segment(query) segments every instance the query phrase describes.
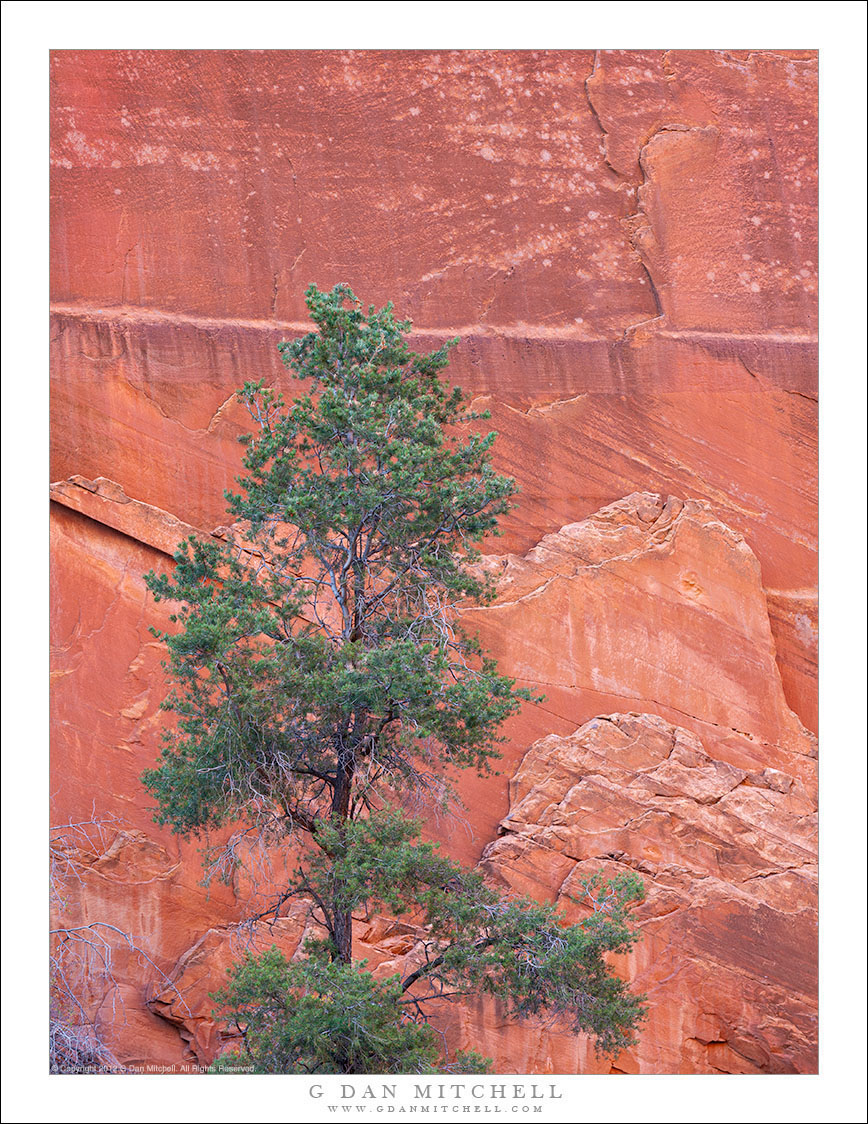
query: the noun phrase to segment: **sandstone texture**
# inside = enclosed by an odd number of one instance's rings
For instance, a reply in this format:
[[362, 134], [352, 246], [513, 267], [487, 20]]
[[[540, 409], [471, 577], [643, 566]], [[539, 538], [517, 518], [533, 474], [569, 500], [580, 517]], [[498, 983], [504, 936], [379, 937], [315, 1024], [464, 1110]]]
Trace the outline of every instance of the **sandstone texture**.
[[[626, 867], [639, 872], [647, 897], [638, 911], [643, 939], [618, 967], [648, 995], [649, 1015], [636, 1049], [622, 1054], [613, 1064], [623, 1072], [715, 1073], [812, 1072], [816, 1070], [816, 803], [805, 783], [780, 768], [733, 766], [727, 747], [674, 726], [655, 715], [633, 713], [595, 717], [569, 737], [549, 736], [531, 746], [510, 787], [510, 812], [501, 825], [502, 836], [486, 850], [483, 866], [505, 886], [560, 902], [573, 921], [581, 917], [582, 879], [602, 867], [610, 875]], [[607, 1070], [578, 1042], [527, 1031], [520, 1037], [529, 1063], [543, 1055], [554, 1072]], [[515, 1048], [511, 1032], [482, 1022], [487, 1054], [506, 1056]]]
[[[517, 477], [522, 493], [482, 562], [498, 579], [498, 602], [464, 615], [504, 670], [546, 697], [511, 722], [498, 777], [461, 779], [466, 821], [432, 822], [431, 834], [504, 885], [573, 905], [582, 874], [594, 868], [638, 870], [646, 882], [642, 941], [620, 967], [650, 996], [651, 1015], [637, 1051], [614, 1062], [619, 1072], [809, 1072], [816, 1068], [815, 898], [817, 554], [816, 203], [817, 55], [809, 51], [300, 52], [62, 51], [52, 54], [52, 824], [96, 818], [111, 826], [98, 846], [82, 848], [62, 923], [109, 922], [135, 937], [144, 954], [118, 946], [111, 981], [91, 983], [106, 1032], [121, 1061], [205, 1064], [219, 1047], [207, 997], [245, 940], [297, 944], [300, 921], [287, 919], [277, 936], [242, 929], [250, 887], [201, 882], [200, 845], [157, 827], [139, 778], [157, 754], [165, 683], [152, 627], [164, 627], [171, 609], [148, 598], [142, 574], [167, 567], [172, 549], [192, 529], [209, 535], [226, 520], [223, 490], [234, 485], [247, 418], [233, 391], [251, 377], [294, 391], [274, 345], [307, 329], [303, 288], [348, 282], [365, 302], [394, 301], [422, 349], [461, 335], [448, 372], [493, 419], [496, 467]], [[548, 1029], [515, 1026], [488, 1004], [450, 1013], [449, 1041], [487, 1050], [501, 1072], [609, 1072], [588, 1047]], [[412, 953], [412, 928], [376, 918], [358, 946], [381, 970]]]
[[[645, 880], [647, 899], [638, 912], [643, 940], [619, 968], [649, 996], [650, 1018], [636, 1051], [603, 1064], [585, 1042], [548, 1027], [518, 1026], [486, 1001], [443, 1012], [451, 1043], [485, 1049], [501, 1072], [811, 1072], [816, 1065], [816, 741], [785, 703], [757, 560], [741, 536], [720, 522], [706, 503], [638, 492], [544, 539], [526, 555], [486, 556], [481, 565], [497, 577], [498, 601], [463, 614], [505, 670], [546, 697], [512, 720], [499, 778], [460, 778], [468, 822], [444, 819], [430, 830], [451, 852], [511, 890], [559, 902], [578, 918], [582, 875], [632, 868]], [[198, 850], [154, 826], [137, 778], [156, 750], [163, 690], [156, 642], [148, 639], [144, 621], [167, 616], [168, 608], [148, 605], [141, 574], [169, 561], [145, 540], [171, 545], [190, 530], [168, 515], [129, 499], [111, 482], [79, 480], [55, 486], [57, 606], [55, 718], [64, 753], [54, 753], [55, 822], [66, 822], [90, 801], [124, 822], [103, 851], [79, 857], [81, 874], [68, 896], [64, 925], [107, 921], [133, 936], [146, 958], [121, 946], [101, 999], [120, 994], [130, 1014], [112, 1025], [112, 1043], [125, 1061], [207, 1065], [223, 1045], [208, 999], [243, 950], [277, 943], [291, 954], [302, 936], [301, 910], [272, 927], [243, 925], [252, 905], [251, 886], [238, 878], [203, 889]], [[384, 973], [398, 970], [414, 949], [413, 926], [382, 917], [360, 931], [356, 951]], [[82, 616], [82, 567], [93, 567], [87, 616]], [[101, 669], [106, 650], [121, 658]]]
[[634, 489], [669, 490], [722, 504], [721, 517], [749, 536], [775, 597], [773, 619], [788, 696], [807, 724], [816, 724], [816, 55], [811, 52], [63, 52], [52, 55], [52, 283], [54, 354], [52, 478], [108, 476], [145, 501], [202, 525], [222, 519], [222, 493], [237, 471], [235, 388], [248, 378], [284, 379], [273, 344], [303, 328], [303, 287], [348, 281], [366, 302], [391, 300], [414, 321], [422, 344], [461, 334], [452, 369], [455, 380], [492, 401], [503, 465], [519, 468], [524, 503], [507, 526], [516, 549]]

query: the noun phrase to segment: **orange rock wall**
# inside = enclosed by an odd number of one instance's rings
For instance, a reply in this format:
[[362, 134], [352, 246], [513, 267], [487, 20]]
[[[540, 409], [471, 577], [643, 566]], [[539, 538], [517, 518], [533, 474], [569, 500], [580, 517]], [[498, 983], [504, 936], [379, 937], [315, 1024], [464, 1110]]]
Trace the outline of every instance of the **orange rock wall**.
[[[508, 777], [531, 768], [539, 738], [567, 739], [594, 716], [637, 711], [690, 733], [711, 760], [756, 776], [771, 767], [813, 793], [808, 730], [816, 730], [816, 56], [810, 52], [62, 52], [52, 55], [52, 481], [79, 480], [54, 489], [53, 823], [95, 812], [124, 820], [115, 858], [92, 857], [70, 908], [140, 934], [166, 974], [209, 932], [231, 926], [241, 910], [232, 888], [200, 889], [198, 853], [152, 824], [138, 776], [156, 754], [162, 678], [149, 626], [161, 621], [140, 580], [188, 524], [208, 530], [224, 520], [222, 493], [238, 469], [242, 416], [231, 394], [248, 377], [287, 383], [273, 345], [304, 328], [303, 287], [347, 281], [366, 302], [392, 301], [414, 323], [421, 347], [460, 334], [449, 373], [492, 411], [498, 467], [520, 479], [521, 503], [489, 550], [503, 556], [503, 605], [478, 614], [481, 635], [511, 673], [543, 685], [548, 700], [513, 724], [502, 777], [464, 785], [474, 836], [444, 826], [448, 845], [470, 862], [485, 854], [496, 876], [555, 894], [545, 837], [504, 861]], [[622, 1066], [652, 1072], [811, 1069], [811, 969], [797, 981], [795, 1007], [780, 1013], [775, 985], [737, 963], [746, 928], [764, 932], [758, 893], [725, 877], [693, 919], [688, 907], [706, 867], [670, 856], [686, 921], [676, 933], [685, 961], [669, 963], [650, 936], [635, 955], [642, 987], [680, 969], [685, 984], [656, 991], [657, 1014], [638, 1054]], [[177, 1061], [207, 1037], [156, 1016], [142, 1001], [162, 986], [152, 966], [134, 962], [123, 975], [127, 1020], [112, 1031], [126, 1060]], [[484, 1010], [459, 1033], [485, 1034], [501, 1069], [595, 1068], [592, 1054], [544, 1041]], [[790, 908], [776, 898], [775, 917], [800, 911], [800, 930], [778, 924], [780, 957], [803, 936], [811, 902], [799, 889]], [[705, 984], [702, 1012], [691, 1006], [697, 979], [710, 979], [728, 955], [719, 1005]], [[599, 537], [622, 540], [639, 563], [599, 553]], [[633, 840], [616, 862], [649, 862]], [[674, 834], [701, 830], [682, 808]]]

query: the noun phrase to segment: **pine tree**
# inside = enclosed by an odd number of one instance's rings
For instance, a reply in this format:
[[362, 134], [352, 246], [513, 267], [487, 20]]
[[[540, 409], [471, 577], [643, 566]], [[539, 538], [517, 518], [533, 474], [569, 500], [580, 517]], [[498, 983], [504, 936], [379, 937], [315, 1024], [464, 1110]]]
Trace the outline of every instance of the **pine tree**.
[[[308, 383], [289, 406], [276, 391], [250, 381], [238, 393], [257, 426], [247, 443], [240, 493], [226, 493], [234, 525], [226, 540], [191, 538], [178, 547], [173, 576], [146, 575], [154, 597], [180, 603], [175, 631], [164, 634], [173, 689], [165, 706], [177, 714], [157, 766], [142, 778], [158, 802], [157, 818], [182, 833], [198, 834], [235, 822], [299, 857], [269, 908], [275, 916], [291, 897], [307, 899], [328, 938], [307, 952], [325, 979], [365, 992], [365, 1005], [425, 1025], [433, 999], [489, 990], [519, 1016], [554, 1014], [595, 1035], [600, 1048], [613, 1051], [631, 1040], [643, 1006], [607, 968], [602, 954], [629, 948], [635, 939], [626, 911], [642, 890], [634, 879], [588, 886], [589, 921], [569, 927], [552, 907], [502, 896], [421, 841], [416, 811], [427, 806], [449, 807], [456, 769], [487, 771], [497, 756], [501, 725], [527, 698], [458, 624], [458, 605], [490, 601], [493, 587], [474, 566], [480, 541], [511, 507], [516, 483], [491, 468], [493, 434], [458, 436], [478, 418], [459, 389], [446, 389], [439, 376], [457, 339], [428, 354], [415, 354], [403, 338], [411, 325], [395, 319], [391, 304], [364, 312], [350, 288], [340, 284], [327, 294], [311, 285], [305, 299], [317, 330], [278, 349], [296, 379]], [[389, 987], [362, 982], [352, 960], [353, 916], [372, 907], [415, 916], [426, 932], [415, 969]], [[300, 984], [306, 969], [253, 958], [221, 998], [237, 1018], [240, 995], [255, 1023], [251, 980], [278, 976], [322, 1013], [327, 996]], [[369, 1064], [370, 1053], [312, 1061], [299, 1040], [280, 1055], [289, 1069]], [[414, 1038], [406, 1053], [407, 1067], [419, 1069], [430, 1043]], [[287, 1034], [286, 1017], [265, 1020]]]

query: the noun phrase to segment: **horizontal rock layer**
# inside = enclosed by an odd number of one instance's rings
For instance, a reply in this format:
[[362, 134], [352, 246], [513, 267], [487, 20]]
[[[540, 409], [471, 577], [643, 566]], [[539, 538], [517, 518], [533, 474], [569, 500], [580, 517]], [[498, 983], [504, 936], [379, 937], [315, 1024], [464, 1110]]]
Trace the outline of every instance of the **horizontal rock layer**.
[[[247, 377], [280, 377], [273, 345], [307, 319], [301, 297], [306, 282], [350, 282], [366, 301], [391, 300], [422, 329], [466, 337], [453, 374], [473, 392], [492, 396], [496, 422], [506, 433], [498, 454], [525, 486], [517, 549], [637, 487], [708, 498], [750, 540], [776, 593], [773, 618], [788, 697], [808, 725], [816, 725], [816, 54], [811, 52], [63, 52], [52, 55], [52, 286], [56, 323], [52, 478], [108, 475], [135, 495], [197, 524], [221, 517], [222, 492], [237, 468], [231, 393]], [[519, 432], [504, 411], [604, 394], [568, 405], [554, 430], [531, 417]]]
[[62, 51], [52, 56], [53, 300], [147, 307], [216, 316], [293, 320], [304, 316], [300, 293], [307, 280], [348, 280], [370, 301], [393, 299], [419, 323], [450, 328], [457, 323], [587, 325], [591, 332], [620, 333], [640, 319], [665, 314], [673, 327], [733, 331], [806, 328], [815, 322], [817, 60], [813, 52], [328, 52]]
[[[762, 564], [765, 584], [773, 592], [772, 622], [788, 699], [806, 723], [816, 730], [817, 534], [815, 344], [809, 341], [692, 339], [655, 335], [612, 348], [569, 338], [513, 339], [488, 334], [468, 337], [453, 353], [452, 371], [500, 435], [495, 447], [497, 467], [516, 476], [521, 486], [519, 506], [503, 523], [507, 548], [525, 550], [545, 534], [636, 488], [690, 495], [710, 501], [726, 522], [743, 533]], [[295, 386], [280, 365], [275, 345], [297, 326], [255, 325], [65, 309], [52, 315], [54, 350], [52, 449], [52, 478], [105, 476], [120, 483], [127, 493], [202, 527], [225, 521], [224, 489], [232, 487], [241, 466], [237, 438], [251, 423], [233, 393], [245, 380], [263, 377], [293, 395]], [[437, 345], [444, 336], [421, 337], [420, 346]]]

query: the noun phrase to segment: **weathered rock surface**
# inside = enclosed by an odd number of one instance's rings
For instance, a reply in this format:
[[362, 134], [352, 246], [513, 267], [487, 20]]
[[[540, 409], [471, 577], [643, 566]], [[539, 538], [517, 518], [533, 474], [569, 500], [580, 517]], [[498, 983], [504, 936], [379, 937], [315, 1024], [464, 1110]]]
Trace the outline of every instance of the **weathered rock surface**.
[[376, 301], [397, 298], [419, 322], [452, 328], [459, 308], [471, 323], [576, 323], [615, 332], [657, 313], [655, 287], [683, 327], [711, 329], [806, 328], [814, 316], [816, 53], [652, 52], [257, 52], [62, 51], [53, 54], [52, 160], [57, 203], [52, 296], [57, 300], [140, 306], [217, 317], [228, 315], [257, 319], [303, 319], [300, 289], [309, 277], [341, 276]]
[[[500, 778], [462, 779], [470, 830], [448, 820], [431, 827], [457, 858], [485, 861], [491, 875], [554, 898], [612, 843], [611, 866], [647, 864], [644, 939], [626, 965], [655, 1005], [642, 1045], [616, 1069], [694, 1072], [811, 1069], [811, 966], [801, 970], [811, 916], [810, 867], [793, 861], [814, 801], [817, 647], [816, 53], [807, 51], [429, 52], [56, 52], [52, 54], [52, 481], [53, 694], [52, 823], [111, 814], [124, 822], [115, 858], [92, 860], [69, 900], [69, 917], [110, 921], [140, 937], [154, 965], [118, 949], [114, 965], [127, 1020], [114, 1019], [117, 1048], [127, 1061], [207, 1061], [217, 1043], [201, 1005], [219, 979], [244, 911], [245, 886], [201, 887], [198, 849], [155, 826], [138, 778], [157, 753], [164, 680], [150, 626], [164, 627], [169, 609], [149, 601], [141, 574], [166, 567], [173, 545], [193, 527], [209, 532], [226, 519], [222, 490], [233, 485], [248, 420], [233, 393], [249, 377], [292, 389], [274, 344], [307, 329], [303, 287], [348, 281], [365, 301], [393, 300], [423, 349], [460, 334], [449, 375], [492, 412], [497, 467], [519, 478], [521, 504], [487, 548], [501, 584], [499, 604], [466, 615], [504, 669], [547, 695], [511, 724]], [[451, 1040], [489, 1048], [502, 1071], [592, 1072], [599, 1064], [583, 1044], [513, 1025], [482, 1004], [450, 1022]], [[380, 919], [358, 947], [378, 965], [407, 955], [408, 932]], [[196, 999], [189, 1020], [160, 975], [181, 977]], [[567, 796], [575, 790], [595, 834], [589, 854]], [[661, 728], [674, 731], [679, 753], [653, 765]], [[642, 757], [625, 766], [624, 723], [634, 723]], [[562, 762], [550, 784], [539, 764], [539, 746]], [[577, 758], [599, 770], [597, 781], [569, 772]], [[618, 795], [608, 811], [593, 799], [602, 789]], [[647, 810], [666, 806], [666, 831]]]
[[181, 541], [189, 535], [200, 533], [192, 525], [183, 523], [170, 513], [127, 496], [121, 487], [113, 481], [100, 476], [92, 481], [78, 475], [51, 485], [50, 498], [71, 510], [78, 512], [109, 528], [116, 530], [144, 545], [153, 547], [159, 552], [171, 556]]
[[222, 1029], [212, 1015], [216, 1004], [211, 996], [226, 983], [230, 968], [247, 954], [256, 955], [275, 945], [290, 959], [312, 931], [305, 902], [293, 902], [287, 915], [267, 924], [235, 925], [209, 929], [179, 958], [170, 976], [159, 984], [154, 996], [147, 1002], [150, 1010], [177, 1029], [184, 1047], [184, 1061], [204, 1067], [210, 1066], [217, 1056], [233, 1046], [235, 1037], [229, 1029]]
[[[206, 891], [201, 885], [199, 858], [195, 848], [164, 839], [151, 822], [144, 831], [127, 825], [135, 817], [126, 800], [111, 793], [114, 759], [122, 748], [111, 751], [91, 741], [92, 763], [83, 773], [88, 778], [87, 794], [79, 795], [60, 770], [53, 771], [52, 824], [58, 827], [74, 821], [64, 817], [63, 805], [74, 801], [103, 826], [94, 845], [67, 851], [68, 866], [56, 885], [57, 896], [52, 908], [53, 949], [62, 958], [68, 984], [94, 1020], [101, 1037], [121, 1064], [131, 1066], [173, 1066], [194, 1060], [174, 1027], [150, 1008], [149, 1001], [168, 990], [194, 1023], [210, 1022], [211, 1003], [203, 992], [180, 996], [169, 981], [195, 937], [215, 926], [227, 926], [238, 917], [233, 892], [219, 884]], [[220, 985], [222, 977], [216, 973], [211, 978], [211, 989]]]
[[[758, 562], [743, 537], [719, 521], [708, 503], [638, 492], [544, 539], [525, 556], [491, 556], [482, 563], [498, 580], [498, 602], [488, 607], [467, 609], [465, 619], [507, 673], [546, 697], [538, 706], [526, 706], [511, 723], [502, 772], [510, 777], [525, 747], [550, 732], [566, 735], [595, 715], [625, 711], [653, 712], [704, 737], [713, 736], [725, 761], [752, 770], [770, 765], [794, 772], [813, 790], [816, 780], [815, 740], [787, 705], [778, 669]], [[506, 797], [479, 782], [466, 781], [466, 799], [482, 838], [490, 837], [506, 809]]]
[[459, 333], [452, 377], [490, 402], [501, 437], [497, 456], [523, 483], [523, 505], [507, 525], [509, 549], [527, 550], [539, 537], [637, 488], [701, 496], [750, 541], [775, 595], [772, 619], [787, 696], [806, 724], [816, 729], [816, 54], [812, 52], [60, 52], [52, 55], [53, 361], [52, 479], [107, 476], [133, 495], [199, 526], [222, 520], [222, 494], [237, 472], [240, 412], [231, 394], [246, 378], [284, 379], [273, 344], [307, 327], [301, 292], [308, 282], [348, 281], [366, 301], [394, 300], [400, 313], [414, 317], [421, 346]]
[[[815, 744], [783, 698], [757, 560], [741, 536], [721, 523], [706, 503], [636, 493], [544, 539], [527, 556], [489, 556], [481, 563], [498, 578], [498, 601], [464, 613], [504, 669], [547, 695], [513, 722], [500, 771], [514, 780], [460, 778], [473, 832], [447, 819], [432, 828], [454, 855], [472, 863], [483, 854], [483, 868], [505, 886], [566, 903], [585, 872], [629, 866], [645, 875], [650, 897], [642, 909], [643, 941], [621, 967], [652, 999], [652, 1016], [636, 1053], [615, 1063], [623, 1072], [808, 1071], [815, 1042]], [[104, 853], [90, 857], [71, 895], [65, 925], [104, 920], [135, 936], [148, 959], [118, 948], [115, 975], [128, 1015], [114, 1027], [112, 1045], [127, 1062], [209, 1064], [221, 1044], [206, 1001], [243, 943], [236, 924], [247, 914], [250, 888], [238, 882], [202, 889], [199, 852], [152, 824], [139, 773], [154, 760], [161, 720], [156, 710], [164, 690], [149, 623], [163, 624], [169, 608], [148, 603], [141, 574], [169, 563], [165, 553], [191, 529], [169, 515], [128, 498], [113, 482], [78, 480], [54, 486], [55, 680], [54, 823], [66, 822], [85, 808], [122, 819], [123, 828]], [[445, 1014], [452, 1044], [483, 1046], [503, 1072], [597, 1072], [602, 1065], [581, 1039], [513, 1024], [484, 1002]], [[358, 952], [384, 971], [395, 970], [413, 948], [413, 926], [378, 918], [358, 938]], [[290, 919], [275, 938], [292, 952], [300, 936]]]
[[[481, 866], [503, 886], [558, 902], [573, 921], [581, 917], [582, 878], [602, 868], [610, 875], [627, 868], [641, 874], [647, 897], [637, 912], [643, 939], [618, 967], [649, 999], [649, 1015], [636, 1049], [616, 1059], [613, 1066], [627, 1073], [816, 1072], [817, 960], [816, 801], [802, 780], [778, 768], [734, 766], [716, 737], [699, 737], [649, 714], [615, 714], [593, 719], [569, 737], [550, 735], [530, 747], [510, 786], [510, 812], [501, 825], [502, 836], [487, 848]], [[554, 1072], [601, 1069], [584, 1043], [524, 1029], [518, 1036], [529, 1059], [547, 1051]], [[469, 1018], [467, 1030], [489, 1054], [505, 1058], [516, 1048], [512, 1030]]]

